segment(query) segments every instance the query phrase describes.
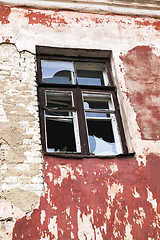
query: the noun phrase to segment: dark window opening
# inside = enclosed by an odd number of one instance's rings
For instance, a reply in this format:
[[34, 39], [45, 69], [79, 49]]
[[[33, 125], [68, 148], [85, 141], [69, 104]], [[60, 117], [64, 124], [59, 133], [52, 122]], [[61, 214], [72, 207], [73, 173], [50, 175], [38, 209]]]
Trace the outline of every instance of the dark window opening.
[[74, 132], [73, 124], [72, 120], [56, 120], [46, 119], [46, 123], [47, 139], [47, 148], [49, 152], [76, 152], [76, 148]]
[[93, 120], [92, 118], [91, 120], [87, 120], [88, 131], [90, 148], [90, 152], [96, 155], [108, 155], [117, 154], [115, 142], [112, 128], [111, 121]]

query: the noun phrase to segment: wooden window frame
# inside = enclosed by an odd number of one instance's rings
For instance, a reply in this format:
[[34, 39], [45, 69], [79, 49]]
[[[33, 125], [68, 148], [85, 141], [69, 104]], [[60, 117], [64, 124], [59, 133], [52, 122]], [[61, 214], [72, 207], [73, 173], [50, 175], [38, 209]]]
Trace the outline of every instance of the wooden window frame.
[[[40, 119], [41, 137], [43, 153], [46, 155], [52, 155], [66, 157], [75, 157], [79, 158], [88, 157], [115, 157], [108, 155], [105, 156], [93, 155], [89, 153], [89, 146], [87, 133], [85, 121], [84, 111], [82, 108], [83, 103], [81, 91], [93, 92], [102, 92], [111, 94], [114, 102], [116, 120], [118, 125], [119, 133], [121, 140], [123, 154], [128, 154], [128, 152], [122, 121], [120, 114], [120, 111], [117, 96], [116, 87], [114, 86], [112, 72], [110, 62], [110, 58], [100, 58], [82, 57], [54, 56], [55, 55], [50, 56], [41, 54], [37, 54], [37, 77], [38, 91], [39, 107]], [[54, 152], [48, 152], [46, 148], [45, 123], [44, 115], [45, 95], [45, 90], [71, 91], [75, 93], [75, 101], [81, 103], [76, 106], [78, 110], [78, 122], [80, 135], [81, 147], [81, 153], [68, 153], [58, 152], [60, 153]], [[110, 86], [105, 86], [79, 85], [79, 86], [71, 84], [57, 84], [43, 83], [42, 81], [41, 60], [47, 60], [68, 61], [85, 62], [102, 63], [106, 64], [106, 69], [109, 80]]]

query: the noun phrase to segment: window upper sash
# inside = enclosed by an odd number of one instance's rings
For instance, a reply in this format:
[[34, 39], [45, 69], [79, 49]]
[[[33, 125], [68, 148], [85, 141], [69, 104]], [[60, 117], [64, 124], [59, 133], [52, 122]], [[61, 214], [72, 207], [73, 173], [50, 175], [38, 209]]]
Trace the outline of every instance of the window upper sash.
[[112, 86], [111, 75], [109, 64], [110, 64], [108, 60], [99, 62], [92, 61], [91, 59], [87, 61], [82, 61], [81, 63], [79, 59], [70, 60], [72, 59], [66, 59], [62, 61], [45, 58], [38, 57], [38, 83], [40, 84], [51, 85], [76, 85], [97, 87], [108, 86]]

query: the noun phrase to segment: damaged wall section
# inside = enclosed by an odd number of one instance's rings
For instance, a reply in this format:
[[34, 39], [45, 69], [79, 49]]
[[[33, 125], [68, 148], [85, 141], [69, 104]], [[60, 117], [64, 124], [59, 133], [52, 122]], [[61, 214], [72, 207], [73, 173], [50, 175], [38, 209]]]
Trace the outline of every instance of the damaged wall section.
[[0, 200], [3, 201], [6, 199], [22, 210], [26, 212], [31, 210], [32, 205], [38, 201], [39, 197], [43, 191], [43, 185], [42, 162], [40, 137], [39, 128], [38, 107], [37, 98], [35, 62], [35, 56], [28, 52], [18, 52], [16, 48], [13, 44], [1, 44], [0, 47], [0, 120], [1, 124], [0, 133], [0, 149], [1, 153], [0, 158], [0, 179], [1, 183], [0, 192]]

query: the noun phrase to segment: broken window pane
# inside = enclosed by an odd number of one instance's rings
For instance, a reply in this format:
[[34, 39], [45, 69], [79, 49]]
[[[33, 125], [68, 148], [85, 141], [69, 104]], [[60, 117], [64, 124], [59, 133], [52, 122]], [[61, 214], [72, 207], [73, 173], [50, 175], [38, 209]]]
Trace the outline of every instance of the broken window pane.
[[42, 67], [42, 79], [43, 83], [47, 83], [66, 84], [73, 84], [75, 83], [74, 76], [74, 70], [73, 63], [71, 62], [67, 62], [51, 61], [43, 60], [41, 61]]
[[54, 119], [46, 118], [46, 123], [47, 141], [47, 148], [49, 152], [76, 152], [76, 147], [74, 131], [73, 123], [73, 119]]
[[[48, 109], [47, 111], [46, 109], [46, 114], [57, 115], [69, 116], [69, 111], [68, 113], [67, 109], [73, 106], [72, 95], [72, 93], [70, 92], [62, 92], [50, 91], [46, 91], [46, 106]], [[54, 111], [57, 110], [56, 112]]]
[[110, 114], [105, 112], [107, 111], [105, 110], [109, 110], [109, 102], [111, 98], [111, 96], [106, 94], [99, 94], [87, 93], [83, 93], [84, 104], [84, 108], [86, 112], [86, 117], [110, 117]]
[[111, 120], [104, 120], [92, 119], [88, 119], [87, 122], [88, 131], [89, 139], [90, 152], [95, 155], [112, 155], [117, 154], [116, 146], [114, 138], [113, 131], [112, 127]]
[[[106, 87], [111, 85], [110, 79], [111, 77], [110, 60], [101, 58], [96, 61], [90, 57], [86, 58], [70, 58], [66, 56], [60, 62], [60, 55], [57, 60], [55, 55], [52, 59], [51, 56], [48, 57], [38, 56], [38, 66], [42, 68], [38, 70], [38, 74], [40, 86], [39, 92], [40, 94], [40, 114], [42, 118], [41, 124], [42, 130], [43, 149], [47, 152], [74, 153], [80, 153], [86, 155], [115, 155], [123, 152], [119, 130], [116, 116], [120, 117], [117, 113], [117, 108], [114, 107], [116, 103], [114, 88]], [[42, 63], [39, 64], [39, 59]]]
[[54, 108], [58, 108], [63, 107], [61, 108], [70, 107], [73, 105], [72, 100], [72, 93], [70, 92], [62, 92], [50, 91], [46, 91], [46, 106], [49, 107]]

